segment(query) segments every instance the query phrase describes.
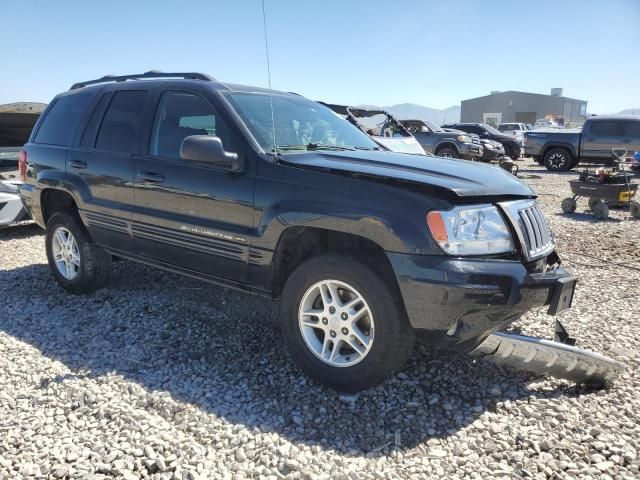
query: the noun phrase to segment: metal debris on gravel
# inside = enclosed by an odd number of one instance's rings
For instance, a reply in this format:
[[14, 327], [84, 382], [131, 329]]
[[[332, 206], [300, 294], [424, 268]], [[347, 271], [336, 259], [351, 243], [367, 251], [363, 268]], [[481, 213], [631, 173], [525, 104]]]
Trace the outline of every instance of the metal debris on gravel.
[[[579, 345], [628, 363], [627, 371], [607, 390], [590, 390], [565, 381], [529, 376], [465, 357], [417, 348], [405, 370], [385, 384], [357, 395], [342, 395], [310, 381], [290, 362], [271, 320], [272, 306], [266, 301], [127, 262], [117, 262], [108, 288], [88, 296], [72, 296], [63, 292], [51, 278], [46, 262], [42, 232], [34, 226], [0, 232], [0, 479], [33, 478], [275, 479], [572, 478], [632, 479], [640, 476], [640, 384], [637, 367], [640, 360], [639, 254], [640, 222], [628, 219], [628, 213], [612, 209], [609, 221], [598, 221], [581, 209], [572, 215], [561, 215], [560, 202], [569, 192], [567, 181], [576, 173], [552, 174], [528, 160], [520, 163], [520, 171], [539, 194], [540, 203], [559, 240], [559, 251], [566, 265], [580, 277], [573, 308], [559, 317]], [[541, 310], [524, 315], [512, 328], [524, 334], [552, 338], [554, 321]]]

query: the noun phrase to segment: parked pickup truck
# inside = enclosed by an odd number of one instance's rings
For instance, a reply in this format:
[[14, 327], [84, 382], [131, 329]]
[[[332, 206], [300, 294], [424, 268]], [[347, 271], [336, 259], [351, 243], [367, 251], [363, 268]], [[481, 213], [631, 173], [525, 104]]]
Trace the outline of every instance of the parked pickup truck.
[[571, 129], [555, 130], [548, 129], [525, 132], [525, 153], [531, 156], [539, 163], [544, 165], [548, 170], [557, 171], [564, 171], [573, 168], [580, 162], [585, 162], [603, 164], [609, 164], [613, 159], [611, 151], [615, 148], [624, 148], [630, 151], [640, 151], [640, 116], [598, 116], [588, 118], [581, 129]]
[[[576, 280], [560, 263], [553, 236], [529, 186], [500, 168], [476, 162], [384, 151], [367, 135], [323, 105], [294, 94], [218, 82], [205, 74], [149, 72], [77, 83], [54, 99], [36, 126], [20, 157], [20, 196], [38, 224], [46, 229], [45, 246], [52, 277], [71, 294], [87, 293], [104, 286], [114, 256], [259, 295], [276, 301], [282, 337], [291, 355], [309, 375], [337, 389], [355, 391], [376, 385], [404, 365], [418, 336], [430, 346], [468, 352], [527, 311], [546, 305], [551, 315], [570, 307]], [[306, 141], [307, 127], [314, 129], [314, 142]]]
[[457, 133], [449, 132], [427, 121], [421, 120], [401, 120], [401, 122], [416, 138], [425, 151], [444, 158], [459, 158], [471, 160], [475, 160], [481, 158], [483, 154], [483, 148], [478, 138], [461, 131]]

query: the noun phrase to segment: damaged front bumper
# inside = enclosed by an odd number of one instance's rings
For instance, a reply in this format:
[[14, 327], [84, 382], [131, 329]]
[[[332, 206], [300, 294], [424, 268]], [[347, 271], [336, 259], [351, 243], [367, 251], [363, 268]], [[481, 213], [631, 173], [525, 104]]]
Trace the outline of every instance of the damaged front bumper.
[[528, 267], [519, 261], [504, 259], [454, 258], [443, 256], [433, 256], [387, 253], [396, 275], [409, 321], [419, 337], [433, 347], [464, 352], [469, 352], [479, 345], [487, 336], [512, 322], [524, 313], [533, 309], [548, 306], [548, 313], [553, 315], [570, 307], [576, 280], [571, 274], [558, 264], [557, 256], [553, 253]]
[[[625, 364], [600, 354], [575, 347], [572, 342], [567, 342], [556, 335], [556, 339], [565, 341], [554, 341], [502, 332], [497, 332], [487, 337], [485, 341], [471, 352], [469, 355], [517, 370], [524, 371], [540, 375], [548, 375], [573, 381], [577, 383], [598, 386], [609, 384], [627, 368]], [[565, 331], [556, 321], [556, 330]]]

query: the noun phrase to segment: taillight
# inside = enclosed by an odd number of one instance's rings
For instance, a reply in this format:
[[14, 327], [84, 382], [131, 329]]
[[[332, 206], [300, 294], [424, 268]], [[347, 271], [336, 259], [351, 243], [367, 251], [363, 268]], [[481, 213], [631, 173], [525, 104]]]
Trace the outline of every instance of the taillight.
[[21, 181], [26, 181], [27, 159], [27, 154], [25, 150], [20, 150], [19, 155], [19, 160], [18, 164], [19, 168], [19, 173]]

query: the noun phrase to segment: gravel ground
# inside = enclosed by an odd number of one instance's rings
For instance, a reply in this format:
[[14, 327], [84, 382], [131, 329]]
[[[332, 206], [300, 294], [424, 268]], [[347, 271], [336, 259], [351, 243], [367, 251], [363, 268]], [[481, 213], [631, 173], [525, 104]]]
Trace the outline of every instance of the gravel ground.
[[[559, 316], [578, 344], [629, 362], [629, 369], [609, 390], [593, 391], [560, 380], [535, 378], [460, 356], [417, 348], [406, 369], [385, 384], [357, 396], [340, 395], [307, 379], [289, 360], [277, 332], [270, 324], [271, 308], [269, 302], [127, 262], [117, 262], [109, 287], [89, 296], [73, 297], [61, 291], [49, 274], [44, 251], [44, 236], [36, 226], [0, 232], [0, 449], [0, 478], [294, 478], [308, 479], [419, 478], [638, 478], [640, 463], [640, 384], [637, 369], [640, 358], [640, 312], [638, 301], [640, 223], [613, 209], [610, 221], [593, 221], [583, 201], [574, 215], [560, 215], [560, 200], [569, 194], [567, 180], [576, 174], [551, 174], [527, 161], [521, 163], [521, 173], [537, 191], [548, 220], [559, 236], [559, 251], [580, 281], [573, 308]], [[551, 337], [553, 321], [543, 310], [526, 315], [515, 325], [525, 333]]]

